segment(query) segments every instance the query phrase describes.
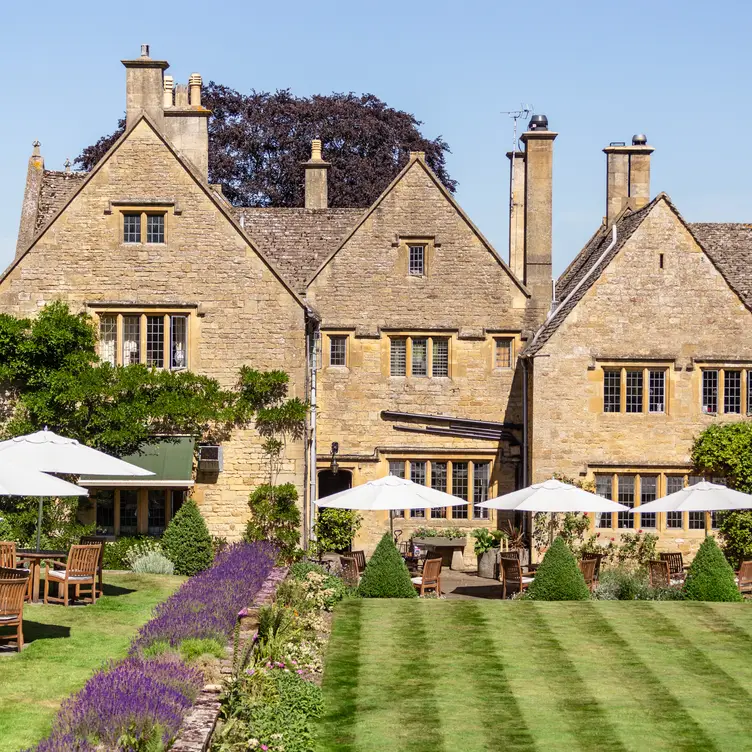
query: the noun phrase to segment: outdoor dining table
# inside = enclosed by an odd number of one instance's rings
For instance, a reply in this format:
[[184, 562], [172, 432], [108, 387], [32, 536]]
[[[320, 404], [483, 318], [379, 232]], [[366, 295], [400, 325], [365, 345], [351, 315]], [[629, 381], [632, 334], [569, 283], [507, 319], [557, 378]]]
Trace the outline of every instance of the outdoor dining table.
[[31, 601], [35, 603], [39, 602], [41, 565], [42, 560], [66, 561], [68, 555], [66, 551], [45, 550], [41, 551], [18, 549], [17, 554], [19, 559], [29, 562], [30, 576], [32, 583], [32, 590]]

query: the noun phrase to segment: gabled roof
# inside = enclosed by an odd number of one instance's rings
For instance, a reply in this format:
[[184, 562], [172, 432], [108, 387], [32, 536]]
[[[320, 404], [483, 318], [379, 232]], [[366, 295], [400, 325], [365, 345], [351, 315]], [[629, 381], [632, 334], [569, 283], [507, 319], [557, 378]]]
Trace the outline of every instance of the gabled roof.
[[86, 178], [89, 173], [83, 172], [74, 172], [52, 171], [44, 170], [42, 177], [37, 214], [34, 225], [33, 232], [35, 236], [41, 228], [46, 225], [65, 203], [69, 197], [73, 194]]
[[526, 295], [530, 298], [530, 292], [514, 273], [464, 211], [453, 196], [441, 182], [422, 157], [413, 156], [405, 166], [370, 207], [362, 213], [360, 219], [338, 245], [319, 265], [307, 280], [306, 286], [310, 285], [320, 273], [395, 188], [411, 168], [415, 166], [422, 168], [440, 192], [477, 237], [492, 256], [507, 273], [516, 286]]
[[48, 188], [51, 204], [45, 216], [49, 215], [44, 223], [37, 222], [37, 229], [33, 238], [26, 249], [16, 257], [0, 276], [0, 283], [9, 275], [73, 200], [93, 178], [142, 121], [146, 123], [209, 199], [255, 252], [263, 262], [303, 309], [309, 308], [295, 291], [269, 258], [261, 251], [237, 220], [232, 211], [232, 207], [217, 193], [213, 190], [191, 162], [180, 154], [146, 113], [142, 113], [120, 136], [89, 173], [84, 173], [68, 191], [54, 190], [54, 186], [59, 186], [60, 182], [57, 177], [51, 178]]
[[245, 231], [268, 254], [296, 291], [304, 292], [307, 280], [355, 224], [365, 211], [361, 208], [339, 208], [321, 209], [254, 207], [233, 207], [232, 211]]
[[668, 198], [662, 193], [638, 211], [626, 211], [614, 224], [616, 231], [616, 242], [612, 244], [613, 238], [613, 230], [602, 227], [595, 233], [569, 266], [557, 283], [556, 290], [557, 301], [561, 301], [553, 314], [541, 327], [522, 353], [523, 357], [531, 357], [539, 351], [588, 291], [657, 203]]
[[689, 223], [689, 228], [731, 287], [748, 307], [752, 308], [752, 224], [736, 223]]

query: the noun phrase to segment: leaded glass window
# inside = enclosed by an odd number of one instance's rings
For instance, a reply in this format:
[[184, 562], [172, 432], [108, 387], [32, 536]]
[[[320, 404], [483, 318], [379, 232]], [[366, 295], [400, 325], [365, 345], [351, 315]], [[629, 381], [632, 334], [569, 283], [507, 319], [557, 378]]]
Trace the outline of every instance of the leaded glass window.
[[432, 345], [432, 377], [449, 377], [449, 340], [446, 338], [433, 338]]
[[[410, 461], [410, 480], [415, 483], [422, 485], [426, 485], [427, 475], [427, 461]], [[410, 516], [414, 518], [425, 518], [425, 509], [410, 509]]]
[[[642, 475], [640, 478], [640, 497], [641, 505], [653, 501], [657, 498], [657, 476]], [[656, 528], [656, 512], [640, 514], [640, 527], [645, 528]]]
[[604, 412], [611, 413], [616, 412], [620, 412], [621, 406], [621, 374], [620, 370], [608, 369], [604, 371]]
[[164, 366], [164, 316], [146, 316], [146, 365], [150, 367], [161, 368]]
[[100, 490], [96, 492], [96, 530], [98, 534], [110, 535], [114, 535], [115, 531], [115, 492], [112, 490]]
[[741, 413], [741, 370], [724, 370], [724, 412], [727, 413], [737, 414]]
[[149, 535], [160, 535], [164, 532], [166, 525], [166, 501], [164, 489], [150, 489], [148, 492], [148, 527], [147, 531]]
[[425, 267], [425, 246], [421, 245], [409, 245], [409, 275], [421, 276], [424, 275]]
[[390, 341], [390, 376], [406, 376], [406, 338], [392, 338]]
[[[670, 475], [666, 477], [666, 490], [667, 496], [684, 488], [684, 477], [680, 475]], [[683, 528], [683, 512], [666, 512], [666, 527], [669, 529], [679, 529]]]
[[[448, 492], [447, 483], [448, 476], [447, 469], [447, 462], [443, 462], [431, 461], [431, 487], [442, 492]], [[432, 508], [430, 517], [434, 519], [444, 519], [447, 515], [447, 507], [440, 508]]]
[[137, 520], [138, 514], [138, 490], [120, 490], [119, 493], [120, 508], [119, 512], [120, 522], [120, 527], [119, 531], [120, 535], [135, 535], [138, 531], [138, 524]]
[[632, 370], [626, 369], [626, 402], [625, 404], [627, 413], [639, 413], [643, 411], [643, 370]]
[[123, 218], [123, 243], [141, 243], [141, 213], [124, 213]]
[[428, 375], [427, 357], [428, 353], [428, 340], [425, 338], [412, 338], [412, 367], [411, 372], [413, 377], [422, 377]]
[[[617, 501], [626, 506], [633, 508], [635, 503], [635, 476], [631, 475], [618, 475], [618, 496]], [[619, 511], [617, 514], [617, 527], [630, 529], [634, 527], [634, 517], [632, 513], [628, 511]]]
[[139, 364], [141, 359], [140, 327], [141, 317], [137, 316], [123, 316], [123, 334], [122, 359], [123, 365]]
[[99, 343], [100, 359], [104, 362], [109, 363], [113, 366], [116, 366], [117, 326], [117, 317], [113, 315], [102, 315], [100, 318], [100, 332]]
[[[452, 495], [468, 500], [468, 487], [469, 475], [467, 462], [454, 462], [452, 465]], [[455, 519], [468, 519], [468, 511], [467, 506], [454, 506], [452, 509], [452, 517]]]
[[346, 361], [347, 335], [330, 335], [329, 339], [330, 345], [330, 366], [346, 366]]
[[490, 478], [490, 462], [475, 462], [473, 468], [473, 519], [489, 519], [489, 512], [488, 508], [476, 506], [487, 500]]
[[147, 215], [147, 243], [165, 243], [165, 214], [157, 214], [155, 215]]
[[495, 339], [495, 352], [494, 367], [498, 369], [507, 369], [512, 367], [513, 357], [513, 353], [514, 339], [507, 337], [500, 337]]
[[183, 315], [170, 316], [170, 368], [173, 370], [179, 370], [187, 367], [188, 355], [188, 317]]
[[649, 401], [648, 408], [650, 413], [661, 413], [665, 412], [665, 380], [666, 374], [665, 370], [649, 370]]
[[[612, 500], [612, 476], [609, 474], [598, 474], [595, 476], [596, 486], [596, 494], [607, 499]], [[603, 512], [595, 514], [595, 524], [597, 528], [612, 528], [612, 513], [608, 512]]]
[[718, 380], [719, 372], [716, 370], [702, 370], [702, 411], [705, 413], [713, 414], [718, 412]]

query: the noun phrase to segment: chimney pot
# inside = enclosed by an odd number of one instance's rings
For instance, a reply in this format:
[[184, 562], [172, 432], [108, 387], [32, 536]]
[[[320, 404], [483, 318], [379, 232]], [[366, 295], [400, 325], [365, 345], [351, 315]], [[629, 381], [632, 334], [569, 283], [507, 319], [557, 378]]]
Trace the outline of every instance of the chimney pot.
[[202, 79], [201, 75], [197, 73], [193, 73], [189, 78], [190, 106], [201, 106], [201, 95]]
[[644, 134], [637, 134], [632, 137], [632, 145], [647, 145], [647, 136]]
[[320, 139], [313, 139], [311, 143], [311, 161], [323, 161], [322, 156], [322, 143]]
[[142, 44], [141, 47], [141, 57], [148, 58], [150, 53], [150, 48], [149, 44]]
[[71, 163], [68, 157], [65, 161], [64, 163], [65, 173], [70, 175], [71, 171]]
[[33, 149], [32, 156], [40, 156], [40, 148], [41, 144], [40, 144], [39, 140], [35, 140], [32, 145]]
[[167, 109], [173, 106], [173, 95], [174, 81], [173, 77], [169, 75], [165, 75], [163, 78], [163, 107]]
[[537, 130], [548, 130], [548, 120], [546, 115], [540, 114], [534, 114], [531, 119], [528, 127], [530, 131]]

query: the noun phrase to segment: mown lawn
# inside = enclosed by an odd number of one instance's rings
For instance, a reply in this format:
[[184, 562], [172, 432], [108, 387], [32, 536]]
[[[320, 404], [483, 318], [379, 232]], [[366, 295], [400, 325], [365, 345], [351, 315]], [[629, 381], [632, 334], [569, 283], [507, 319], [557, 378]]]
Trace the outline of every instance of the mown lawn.
[[342, 603], [337, 609], [324, 672], [325, 715], [319, 726], [320, 751], [469, 752], [484, 750], [673, 750], [752, 750], [752, 605], [667, 602], [628, 602], [548, 603], [484, 601], [352, 601]]
[[49, 732], [53, 718], [62, 700], [82, 687], [92, 672], [109, 659], [122, 657], [139, 626], [148, 620], [155, 605], [167, 598], [185, 578], [179, 577], [105, 573], [105, 595], [93, 606], [64, 607], [59, 605], [26, 605], [24, 615], [24, 633], [26, 645], [21, 654], [0, 653], [0, 751], [13, 752], [33, 744]]

